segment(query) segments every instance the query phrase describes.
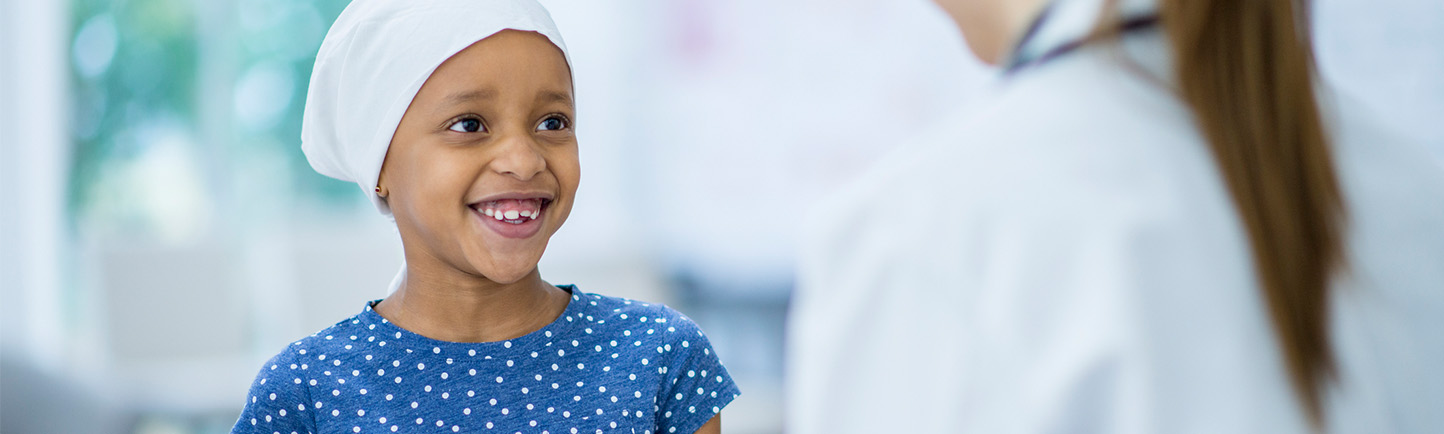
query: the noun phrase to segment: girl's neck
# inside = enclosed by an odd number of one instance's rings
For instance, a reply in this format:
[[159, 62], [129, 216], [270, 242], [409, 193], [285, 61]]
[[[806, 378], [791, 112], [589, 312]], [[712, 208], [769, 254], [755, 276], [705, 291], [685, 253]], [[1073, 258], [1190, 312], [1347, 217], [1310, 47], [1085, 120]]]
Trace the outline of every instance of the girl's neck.
[[516, 338], [543, 328], [563, 313], [570, 299], [567, 292], [542, 280], [536, 270], [516, 282], [503, 284], [478, 276], [465, 275], [454, 269], [452, 273], [431, 271], [408, 264], [405, 280], [396, 291], [373, 307], [376, 312], [399, 327], [432, 339], [451, 342], [492, 342]]

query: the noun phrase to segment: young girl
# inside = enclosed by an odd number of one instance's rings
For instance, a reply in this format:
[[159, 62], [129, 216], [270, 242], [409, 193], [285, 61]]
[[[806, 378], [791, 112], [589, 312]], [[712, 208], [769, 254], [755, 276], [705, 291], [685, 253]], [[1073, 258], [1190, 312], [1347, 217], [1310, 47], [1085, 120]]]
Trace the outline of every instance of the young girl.
[[303, 129], [303, 148], [312, 165], [322, 174], [359, 183], [384, 215], [393, 216], [401, 235], [407, 264], [388, 298], [366, 304], [360, 313], [292, 344], [261, 367], [233, 433], [380, 433], [401, 432], [666, 433], [720, 432], [720, 412], [739, 392], [694, 322], [664, 306], [586, 293], [573, 286], [554, 286], [541, 279], [536, 267], [548, 241], [569, 215], [579, 180], [571, 73], [564, 45], [547, 12], [532, 0], [355, 0], [342, 13], [322, 44], [311, 80]]

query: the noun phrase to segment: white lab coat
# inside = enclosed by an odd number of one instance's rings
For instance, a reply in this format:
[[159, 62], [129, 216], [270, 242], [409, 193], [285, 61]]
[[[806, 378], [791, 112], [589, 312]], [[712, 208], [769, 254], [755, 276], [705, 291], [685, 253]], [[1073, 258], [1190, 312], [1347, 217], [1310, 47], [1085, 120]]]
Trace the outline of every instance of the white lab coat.
[[[803, 244], [788, 340], [788, 433], [1302, 433], [1309, 427], [1291, 389], [1256, 278], [1246, 234], [1204, 141], [1177, 97], [1119, 61], [1123, 52], [1159, 77], [1170, 77], [1163, 34], [1154, 30], [1128, 35], [1122, 51], [1099, 47], [1084, 48], [1003, 80], [999, 94], [986, 107], [953, 117], [927, 138], [908, 144], [816, 211]], [[1344, 433], [1444, 433], [1444, 167], [1420, 147], [1396, 140], [1342, 104], [1329, 104], [1335, 162], [1347, 203], [1347, 270], [1335, 280], [1331, 318], [1340, 379], [1329, 391], [1325, 409], [1329, 431]], [[1084, 31], [1091, 18], [1074, 16], [1040, 32], [1056, 44]]]

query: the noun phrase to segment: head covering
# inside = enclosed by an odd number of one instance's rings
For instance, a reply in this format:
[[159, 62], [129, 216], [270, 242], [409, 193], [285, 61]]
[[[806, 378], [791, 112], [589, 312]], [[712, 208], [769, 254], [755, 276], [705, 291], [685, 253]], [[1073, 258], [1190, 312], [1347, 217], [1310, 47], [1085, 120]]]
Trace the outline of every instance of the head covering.
[[308, 90], [301, 135], [303, 151], [312, 167], [321, 174], [345, 181], [356, 182], [384, 216], [392, 217], [386, 201], [375, 194], [378, 177], [389, 145], [403, 115], [425, 81], [441, 63], [476, 42], [507, 29], [536, 32], [547, 37], [569, 59], [564, 42], [546, 9], [534, 0], [353, 0], [332, 25], [320, 47]]
[[[375, 189], [389, 144], [407, 108], [429, 76], [446, 60], [476, 42], [507, 29], [536, 32], [548, 38], [559, 49], [570, 66], [566, 47], [547, 10], [534, 0], [353, 0], [342, 12], [323, 39], [311, 77], [302, 126], [302, 149], [312, 167], [321, 174], [345, 181], [356, 182], [382, 215], [393, 218], [387, 202], [375, 194]], [[405, 263], [388, 288], [394, 293], [406, 279]]]

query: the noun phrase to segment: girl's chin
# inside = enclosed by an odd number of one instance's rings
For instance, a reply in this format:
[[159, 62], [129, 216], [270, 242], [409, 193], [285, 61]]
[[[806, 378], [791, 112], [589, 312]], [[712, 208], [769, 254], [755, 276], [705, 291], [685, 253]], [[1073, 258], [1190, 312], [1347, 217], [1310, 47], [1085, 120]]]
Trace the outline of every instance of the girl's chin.
[[518, 282], [524, 279], [533, 273], [536, 269], [537, 265], [537, 261], [529, 261], [529, 262], [505, 264], [491, 263], [472, 263], [473, 268], [489, 280], [499, 284], [510, 284]]
[[501, 239], [502, 240], [491, 239], [473, 244], [465, 248], [469, 265], [481, 275], [494, 282], [502, 284], [510, 284], [521, 280], [534, 272], [547, 244], [548, 238], [539, 236], [531, 240]]

